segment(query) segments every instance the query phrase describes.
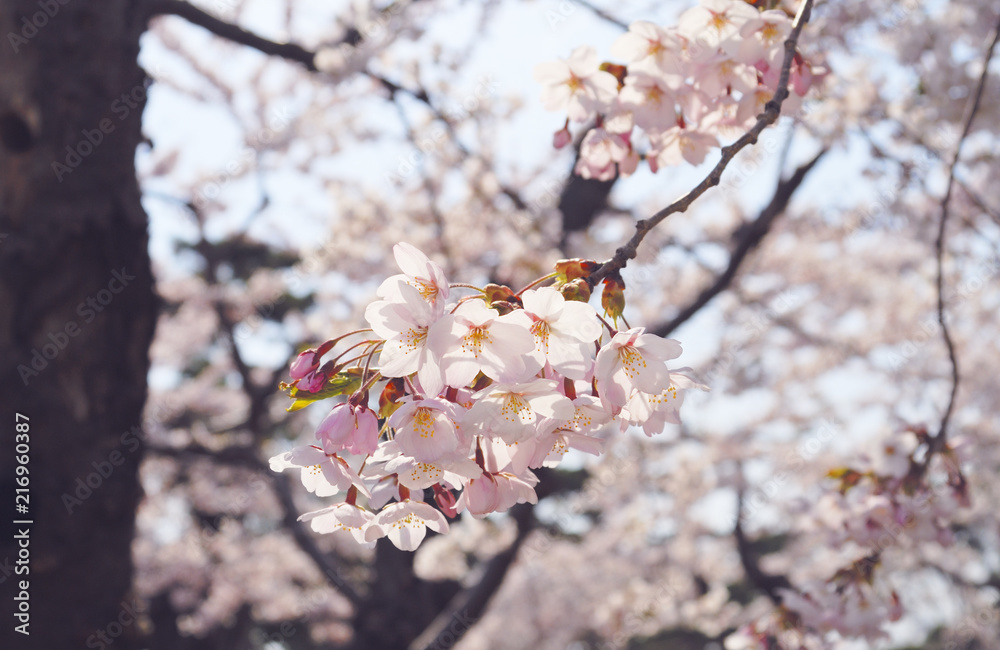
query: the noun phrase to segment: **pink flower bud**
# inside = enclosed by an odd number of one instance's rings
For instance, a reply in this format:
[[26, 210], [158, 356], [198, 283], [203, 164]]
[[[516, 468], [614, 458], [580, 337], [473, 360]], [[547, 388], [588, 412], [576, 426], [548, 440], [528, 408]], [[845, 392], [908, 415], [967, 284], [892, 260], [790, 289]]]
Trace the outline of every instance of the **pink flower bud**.
[[322, 442], [324, 450], [327, 454], [337, 453], [345, 449], [356, 454], [373, 454], [378, 445], [378, 418], [367, 406], [355, 406], [349, 403], [335, 405], [330, 413], [321, 423], [316, 432], [317, 439]]
[[567, 127], [565, 127], [555, 133], [553, 139], [553, 146], [557, 149], [561, 149], [571, 142], [572, 137]]
[[438, 483], [434, 485], [434, 497], [435, 501], [443, 513], [450, 518], [456, 517], [458, 513], [456, 507], [457, 500], [455, 496], [451, 491], [441, 487]]
[[492, 474], [484, 473], [481, 478], [469, 480], [464, 491], [465, 503], [470, 513], [475, 517], [482, 517], [496, 510], [500, 504], [500, 495], [498, 483]]
[[329, 377], [323, 372], [316, 371], [308, 374], [302, 379], [298, 385], [299, 389], [307, 392], [314, 393], [318, 392], [322, 389], [329, 379]]
[[300, 353], [292, 363], [289, 370], [289, 374], [292, 379], [301, 379], [318, 368], [319, 362], [317, 351], [313, 349], [309, 349]]

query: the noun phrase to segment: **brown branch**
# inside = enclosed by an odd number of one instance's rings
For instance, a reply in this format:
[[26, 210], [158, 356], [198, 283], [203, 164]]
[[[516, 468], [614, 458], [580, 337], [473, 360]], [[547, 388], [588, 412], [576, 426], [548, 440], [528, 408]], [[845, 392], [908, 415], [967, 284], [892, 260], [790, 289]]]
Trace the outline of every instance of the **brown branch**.
[[[218, 18], [182, 0], [152, 0], [147, 6], [147, 13], [149, 18], [162, 15], [174, 15], [182, 18], [195, 25], [199, 26], [220, 37], [242, 45], [250, 47], [268, 55], [277, 56], [302, 65], [310, 72], [320, 72], [315, 63], [317, 53], [293, 43], [277, 43]], [[392, 97], [397, 93], [407, 94], [429, 105], [430, 101], [424, 90], [414, 91], [369, 71], [361, 71], [366, 75], [384, 87]], [[347, 43], [356, 40], [354, 33], [350, 31], [342, 42]]]
[[599, 18], [611, 24], [626, 30], [628, 29], [628, 25], [624, 22], [616, 18], [607, 12], [597, 7], [587, 0], [575, 0], [576, 3], [586, 8]]
[[790, 178], [780, 181], [770, 202], [761, 212], [757, 219], [740, 227], [744, 232], [732, 254], [727, 267], [710, 286], [706, 287], [693, 302], [686, 307], [670, 321], [649, 330], [659, 336], [666, 337], [693, 316], [716, 296], [729, 286], [747, 255], [758, 246], [769, 231], [773, 223], [785, 210], [793, 194], [804, 180], [807, 174], [828, 150], [822, 149], [812, 160], [798, 168]]
[[160, 15], [176, 15], [223, 38], [255, 49], [263, 53], [284, 58], [304, 65], [306, 69], [314, 72], [318, 71], [315, 62], [315, 53], [293, 43], [276, 43], [218, 18], [182, 0], [153, 0], [146, 5], [147, 20]]
[[941, 216], [935, 245], [937, 272], [936, 276], [937, 310], [938, 321], [941, 327], [942, 337], [947, 349], [951, 368], [951, 377], [952, 385], [948, 402], [940, 423], [938, 433], [930, 442], [926, 463], [929, 463], [932, 454], [943, 449], [946, 442], [947, 428], [954, 406], [960, 381], [959, 368], [954, 343], [945, 317], [944, 290], [944, 255], [946, 226], [949, 215], [949, 205], [955, 181], [955, 174], [963, 143], [970, 131], [971, 127], [979, 108], [989, 71], [989, 66], [995, 48], [1000, 36], [1000, 21], [994, 31], [992, 41], [984, 56], [983, 67], [974, 98], [968, 108], [963, 130], [956, 145], [954, 154], [949, 169], [949, 178], [945, 194], [941, 202]]
[[254, 470], [269, 477], [283, 512], [283, 522], [301, 549], [316, 565], [323, 573], [330, 584], [356, 607], [362, 604], [362, 598], [355, 588], [343, 577], [342, 572], [319, 547], [315, 540], [298, 520], [296, 509], [287, 477], [272, 473], [269, 467], [260, 461], [254, 448], [249, 446], [235, 446], [217, 450], [210, 449], [198, 444], [192, 444], [185, 447], [147, 446], [147, 452], [176, 459], [180, 461], [194, 457], [203, 457], [218, 463], [239, 466]]
[[[1000, 213], [990, 206], [986, 202], [976, 191], [960, 178], [956, 177], [954, 182], [980, 210], [1000, 225]], [[889, 153], [875, 141], [870, 132], [865, 129], [859, 129], [860, 133], [865, 137], [870, 146], [879, 158], [890, 160], [904, 168], [911, 164]], [[903, 127], [904, 135], [922, 148], [929, 154], [939, 160], [943, 159], [944, 155], [928, 143], [920, 134], [912, 133], [902, 123], [898, 124]], [[971, 225], [970, 221], [966, 220], [967, 225]]]
[[[269, 55], [278, 56], [303, 65], [311, 72], [320, 72], [315, 63], [316, 53], [292, 43], [276, 43], [218, 18], [182, 0], [152, 0], [146, 5], [147, 20], [159, 15], [175, 15], [203, 28], [218, 36], [252, 48]], [[426, 105], [437, 119], [443, 122], [458, 150], [467, 158], [473, 155], [459, 141], [451, 120], [436, 106], [423, 88], [413, 89], [394, 82], [383, 76], [367, 70], [360, 72], [382, 86], [392, 98], [401, 93], [409, 96]], [[521, 210], [527, 209], [527, 203], [516, 190], [501, 183], [500, 190]], [[353, 45], [358, 42], [357, 31], [350, 30], [342, 42]]]
[[528, 504], [520, 504], [511, 509], [510, 513], [517, 523], [518, 531], [515, 539], [509, 547], [492, 558], [487, 562], [479, 582], [455, 596], [452, 600], [428, 626], [420, 636], [411, 643], [409, 650], [442, 650], [454, 647], [464, 635], [482, 616], [489, 601], [500, 587], [522, 544], [535, 525], [532, 506]]
[[298, 520], [297, 514], [298, 510], [294, 502], [287, 476], [275, 474], [271, 476], [273, 488], [283, 509], [283, 523], [292, 534], [300, 549], [307, 554], [321, 571], [327, 580], [336, 590], [347, 598], [356, 608], [361, 606], [365, 601], [362, 597], [343, 575], [338, 565], [331, 562], [329, 554], [320, 549], [315, 539]]
[[780, 605], [782, 600], [778, 589], [791, 589], [792, 585], [784, 575], [774, 575], [766, 573], [760, 568], [757, 555], [751, 547], [751, 543], [746, 537], [743, 528], [743, 494], [740, 490], [737, 495], [738, 501], [738, 508], [736, 521], [733, 532], [740, 561], [749, 582], [756, 588], [766, 594], [775, 605]]
[[684, 196], [659, 211], [648, 219], [637, 222], [635, 233], [629, 241], [618, 249], [613, 257], [602, 264], [588, 279], [592, 287], [597, 285], [603, 278], [625, 267], [628, 261], [636, 257], [638, 247], [648, 232], [672, 214], [686, 211], [690, 205], [709, 189], [719, 184], [723, 172], [736, 155], [744, 148], [755, 143], [764, 129], [775, 122], [780, 114], [781, 105], [789, 95], [788, 82], [799, 36], [810, 16], [813, 0], [804, 0], [794, 20], [793, 27], [784, 45], [785, 53], [778, 84], [777, 90], [751, 129], [733, 143], [721, 149], [721, 158], [709, 175]]

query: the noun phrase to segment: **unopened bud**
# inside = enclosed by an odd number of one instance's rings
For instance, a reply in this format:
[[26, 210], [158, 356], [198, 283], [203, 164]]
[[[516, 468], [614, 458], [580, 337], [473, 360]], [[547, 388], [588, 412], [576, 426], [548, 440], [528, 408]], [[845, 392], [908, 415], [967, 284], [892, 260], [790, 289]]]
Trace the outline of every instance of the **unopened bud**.
[[616, 322], [621, 317], [625, 307], [625, 298], [624, 294], [625, 286], [624, 282], [619, 273], [617, 271], [607, 276], [603, 281], [603, 288], [601, 300], [605, 313]]
[[566, 283], [578, 278], [586, 278], [601, 265], [595, 261], [577, 258], [560, 260], [555, 263], [554, 269], [558, 274], [560, 282]]
[[557, 149], [561, 149], [570, 143], [572, 139], [571, 133], [567, 127], [563, 127], [562, 129], [556, 132], [553, 137], [553, 146]]
[[491, 283], [484, 286], [484, 297], [487, 304], [492, 305], [493, 303], [502, 301], [514, 303], [518, 303], [520, 300], [509, 287]]
[[398, 401], [405, 393], [405, 384], [403, 378], [394, 378], [389, 381], [381, 392], [379, 398], [379, 418], [387, 418], [398, 409], [400, 405]]
[[591, 288], [588, 282], [582, 278], [578, 278], [562, 285], [559, 289], [564, 299], [583, 302], [589, 302], [591, 295]]

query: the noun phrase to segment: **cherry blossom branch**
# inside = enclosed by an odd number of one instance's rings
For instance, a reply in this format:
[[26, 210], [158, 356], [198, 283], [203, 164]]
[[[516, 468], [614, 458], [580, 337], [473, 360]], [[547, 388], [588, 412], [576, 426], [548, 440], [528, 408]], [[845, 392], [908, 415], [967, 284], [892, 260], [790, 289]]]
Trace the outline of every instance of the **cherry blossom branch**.
[[615, 255], [589, 276], [588, 280], [593, 287], [607, 276], [625, 267], [628, 261], [636, 257], [638, 247], [648, 232], [669, 216], [686, 210], [706, 191], [719, 184], [722, 175], [728, 165], [742, 149], [757, 142], [758, 137], [766, 127], [774, 123], [780, 115], [781, 106], [789, 94], [788, 83], [799, 36], [810, 16], [814, 0], [804, 0], [794, 20], [792, 29], [784, 44], [785, 53], [775, 94], [766, 104], [764, 112], [759, 115], [753, 127], [733, 143], [721, 149], [721, 158], [709, 175], [684, 196], [659, 211], [650, 218], [636, 222], [636, 231], [630, 240], [616, 251]]
[[[192, 24], [199, 26], [220, 37], [257, 50], [268, 55], [277, 56], [302, 65], [310, 72], [321, 72], [314, 62], [318, 53], [293, 43], [278, 43], [262, 37], [238, 26], [220, 19], [183, 0], [153, 0], [146, 5], [147, 20], [161, 15], [173, 15], [183, 18]], [[400, 92], [407, 94], [425, 103], [429, 103], [429, 98], [424, 90], [415, 91], [402, 86], [372, 72], [366, 70], [361, 72], [379, 83], [389, 91], [390, 95]], [[340, 43], [350, 43], [357, 40], [350, 33]]]
[[304, 65], [308, 71], [318, 72], [315, 62], [315, 53], [293, 43], [276, 43], [218, 18], [182, 0], [154, 0], [146, 4], [145, 8], [147, 19], [162, 15], [174, 15], [182, 18], [195, 25], [202, 27], [216, 35], [236, 43], [247, 46], [269, 55], [278, 56]]
[[[252, 48], [269, 55], [276, 56], [301, 64], [310, 72], [320, 72], [315, 63], [317, 53], [293, 43], [277, 43], [220, 19], [183, 0], [152, 0], [145, 6], [146, 20], [162, 15], [175, 15], [203, 28], [220, 37]], [[459, 141], [451, 119], [433, 103], [427, 91], [423, 88], [413, 89], [394, 82], [370, 70], [360, 70], [359, 74], [364, 74], [384, 87], [392, 98], [401, 93], [409, 96], [426, 105], [437, 119], [443, 122], [450, 137], [461, 154], [467, 158], [472, 156], [471, 152]], [[512, 201], [518, 210], [527, 210], [528, 204], [515, 189], [502, 183], [499, 190]], [[348, 35], [340, 42], [353, 45], [358, 41], [356, 31], [349, 30]]]
[[990, 61], [1000, 36], [1000, 21], [994, 31], [992, 41], [984, 56], [983, 67], [974, 98], [968, 108], [962, 132], [956, 145], [955, 150], [949, 169], [949, 176], [946, 191], [941, 203], [941, 216], [935, 245], [937, 270], [936, 279], [937, 305], [937, 318], [941, 327], [942, 337], [947, 349], [951, 367], [951, 378], [952, 384], [949, 399], [940, 423], [938, 433], [930, 442], [927, 458], [927, 464], [933, 453], [942, 449], [946, 442], [947, 429], [954, 407], [960, 380], [959, 367], [954, 343], [945, 316], [944, 293], [944, 271], [943, 266], [946, 226], [949, 216], [949, 205], [955, 181], [955, 174], [963, 143], [970, 131], [972, 124], [979, 109], [989, 70]]
[[694, 315], [716, 296], [727, 288], [735, 277], [738, 270], [748, 254], [758, 246], [770, 230], [773, 223], [785, 210], [793, 194], [804, 180], [807, 174], [828, 150], [822, 149], [813, 159], [801, 166], [787, 179], [780, 181], [771, 200], [755, 221], [740, 226], [740, 230], [745, 231], [732, 253], [727, 268], [686, 307], [668, 323], [648, 329], [659, 336], [666, 337]]

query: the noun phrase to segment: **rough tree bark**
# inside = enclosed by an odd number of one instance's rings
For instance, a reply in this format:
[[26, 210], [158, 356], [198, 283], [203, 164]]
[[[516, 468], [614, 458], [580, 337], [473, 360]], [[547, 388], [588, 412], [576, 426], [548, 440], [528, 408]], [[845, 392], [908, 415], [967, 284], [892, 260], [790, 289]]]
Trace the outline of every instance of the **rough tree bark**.
[[[132, 612], [130, 551], [140, 490], [137, 475], [149, 348], [157, 312], [147, 245], [147, 221], [141, 205], [134, 167], [147, 84], [137, 60], [141, 30], [137, 1], [7, 0], [0, 8], [0, 335], [0, 430], [1, 530], [8, 532], [14, 519], [30, 518], [30, 540], [30, 574], [0, 576], [4, 580], [0, 648], [105, 648], [97, 633], [107, 634], [116, 650], [136, 647], [142, 624]], [[30, 510], [26, 515], [15, 512], [15, 412], [30, 418]], [[30, 638], [16, 633], [10, 611], [22, 580], [29, 581]], [[19, 553], [14, 530], [0, 539], [0, 564], [13, 568]]]

